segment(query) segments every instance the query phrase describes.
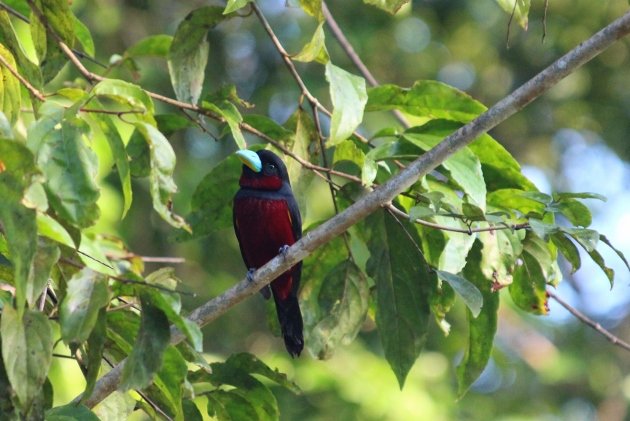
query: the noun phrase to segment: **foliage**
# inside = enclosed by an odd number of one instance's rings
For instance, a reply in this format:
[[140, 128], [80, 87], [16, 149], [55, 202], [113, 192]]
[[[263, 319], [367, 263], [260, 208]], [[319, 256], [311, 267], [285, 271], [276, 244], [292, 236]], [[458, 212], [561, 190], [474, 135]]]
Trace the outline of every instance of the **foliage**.
[[[230, 205], [237, 184], [239, 165], [232, 155], [218, 161], [194, 190], [187, 219], [174, 212], [177, 149], [171, 139], [196, 125], [233, 149], [246, 147], [252, 134], [266, 141], [265, 145], [299, 157], [306, 166], [288, 162], [296, 195], [302, 202], [317, 191], [312, 170], [331, 160], [336, 175], [330, 180], [336, 209], [343, 211], [360, 196], [399, 173], [408, 164], [487, 109], [483, 104], [456, 88], [434, 80], [418, 80], [409, 88], [389, 84], [367, 89], [365, 79], [334, 64], [326, 46], [321, 1], [299, 1], [301, 7], [318, 21], [314, 37], [291, 60], [324, 66], [320, 83], [327, 83], [332, 112], [326, 109], [302, 88], [313, 113], [300, 108], [283, 123], [253, 112], [232, 85], [204, 93], [210, 44], [207, 31], [238, 18], [238, 11], [252, 6], [249, 1], [228, 1], [226, 7], [209, 6], [193, 10], [178, 25], [174, 35], [155, 34], [122, 51], [98, 77], [79, 67], [80, 80], [72, 81], [64, 67], [77, 58], [77, 47], [92, 57], [95, 51], [92, 35], [65, 0], [10, 1], [11, 7], [0, 10], [0, 280], [10, 296], [2, 298], [0, 385], [11, 391], [0, 396], [3, 414], [18, 419], [98, 419], [91, 409], [81, 405], [52, 406], [52, 387], [48, 378], [55, 341], [62, 339], [84, 374], [86, 385], [81, 401], [86, 402], [105, 370], [101, 363], [117, 364], [126, 359], [118, 391], [133, 401], [98, 409], [99, 417], [126, 418], [137, 406], [153, 417], [166, 416], [175, 419], [202, 419], [202, 413], [220, 419], [279, 419], [278, 386], [297, 394], [298, 386], [251, 354], [233, 352], [224, 362], [206, 362], [200, 327], [184, 317], [179, 280], [170, 267], [151, 271], [120, 239], [96, 230], [107, 205], [102, 199], [107, 190], [98, 173], [114, 165], [123, 200], [121, 218], [133, 211], [137, 190], [146, 185], [154, 211], [178, 241], [195, 239], [231, 228]], [[313, 253], [304, 263], [305, 284], [302, 293], [308, 350], [320, 358], [330, 357], [338, 347], [353, 342], [364, 324], [375, 323], [383, 352], [402, 389], [431, 332], [432, 319], [448, 335], [457, 301], [464, 303], [469, 341], [460, 349], [464, 356], [455, 370], [460, 398], [486, 368], [492, 352], [502, 288], [506, 288], [514, 304], [525, 312], [544, 316], [548, 311], [548, 291], [563, 278], [557, 260], [563, 255], [575, 272], [581, 265], [580, 246], [614, 283], [614, 273], [600, 253], [602, 244], [614, 248], [604, 235], [590, 228], [592, 217], [584, 199], [606, 199], [595, 193], [541, 193], [522, 173], [517, 160], [490, 135], [484, 134], [401, 194], [390, 208], [383, 208], [345, 234], [344, 241], [334, 240]], [[126, 69], [138, 70], [144, 57], [166, 61], [175, 99], [162, 97], [128, 76]], [[390, 110], [401, 110], [415, 125], [402, 129], [386, 123], [365, 138], [359, 125]], [[14, 30], [18, 10], [30, 15], [30, 36]], [[518, 1], [514, 13], [520, 25], [526, 26], [530, 1]], [[394, 14], [406, 1], [365, 1]], [[312, 228], [327, 217], [305, 208]], [[172, 325], [184, 334], [186, 342], [178, 344], [171, 340]], [[218, 134], [204, 127], [214, 120]], [[507, 11], [512, 2], [498, 2]], [[330, 116], [323, 128], [319, 118]]]

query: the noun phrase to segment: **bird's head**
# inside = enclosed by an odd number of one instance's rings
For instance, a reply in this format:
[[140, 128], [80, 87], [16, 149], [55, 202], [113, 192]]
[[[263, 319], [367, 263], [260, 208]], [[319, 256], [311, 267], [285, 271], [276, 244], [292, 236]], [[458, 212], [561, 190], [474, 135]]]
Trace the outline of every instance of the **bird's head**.
[[268, 150], [263, 149], [256, 152], [249, 150], [239, 150], [236, 154], [243, 163], [243, 168], [241, 177], [239, 183], [241, 187], [265, 190], [279, 190], [282, 186], [283, 182], [289, 183], [288, 174], [286, 167], [280, 158], [274, 153]]

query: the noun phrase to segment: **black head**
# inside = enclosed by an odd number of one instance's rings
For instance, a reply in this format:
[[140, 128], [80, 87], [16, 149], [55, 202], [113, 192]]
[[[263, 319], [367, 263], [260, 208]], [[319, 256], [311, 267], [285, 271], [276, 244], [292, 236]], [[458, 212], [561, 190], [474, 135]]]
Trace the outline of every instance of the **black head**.
[[241, 187], [266, 190], [279, 190], [285, 182], [289, 184], [288, 172], [284, 163], [276, 154], [268, 150], [263, 149], [254, 153], [248, 150], [239, 151], [237, 154], [243, 163], [243, 168], [240, 183]]

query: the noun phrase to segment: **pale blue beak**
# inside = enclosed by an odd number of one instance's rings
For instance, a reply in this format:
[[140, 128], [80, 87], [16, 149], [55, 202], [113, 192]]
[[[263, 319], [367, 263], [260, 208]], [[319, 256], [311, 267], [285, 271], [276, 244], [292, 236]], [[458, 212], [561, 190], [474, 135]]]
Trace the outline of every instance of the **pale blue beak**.
[[236, 154], [243, 164], [250, 168], [250, 169], [256, 173], [261, 172], [262, 168], [262, 163], [260, 158], [256, 152], [249, 150], [244, 149], [236, 152]]

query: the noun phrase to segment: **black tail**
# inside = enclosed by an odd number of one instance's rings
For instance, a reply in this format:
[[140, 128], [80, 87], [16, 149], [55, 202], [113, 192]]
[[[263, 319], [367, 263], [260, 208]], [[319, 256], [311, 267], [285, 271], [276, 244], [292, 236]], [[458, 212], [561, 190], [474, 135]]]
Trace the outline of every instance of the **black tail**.
[[303, 333], [303, 321], [297, 297], [291, 295], [285, 300], [280, 300], [274, 296], [279, 321], [286, 348], [289, 353], [292, 357], [298, 357], [303, 349], [304, 344]]

